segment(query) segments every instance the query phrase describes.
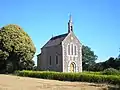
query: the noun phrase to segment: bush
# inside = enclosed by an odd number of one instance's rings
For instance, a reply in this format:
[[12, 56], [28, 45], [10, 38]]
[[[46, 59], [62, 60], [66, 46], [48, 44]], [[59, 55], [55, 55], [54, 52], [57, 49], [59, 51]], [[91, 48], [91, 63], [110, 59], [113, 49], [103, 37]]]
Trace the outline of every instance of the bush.
[[51, 79], [65, 81], [78, 81], [87, 82], [102, 83], [116, 84], [120, 85], [120, 77], [116, 75], [98, 75], [92, 74], [78, 73], [68, 73], [56, 72], [42, 71], [27, 71], [23, 70], [25, 71], [16, 71], [15, 74], [19, 76], [33, 77], [36, 78]]
[[105, 69], [102, 73], [104, 75], [119, 75], [120, 73], [119, 71], [113, 68], [107, 68], [109, 69]]

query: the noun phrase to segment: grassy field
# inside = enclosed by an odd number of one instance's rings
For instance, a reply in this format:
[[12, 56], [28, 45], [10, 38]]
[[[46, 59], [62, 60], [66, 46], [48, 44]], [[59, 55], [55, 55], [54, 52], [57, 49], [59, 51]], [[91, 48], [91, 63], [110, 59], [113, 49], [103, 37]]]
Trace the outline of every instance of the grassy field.
[[[105, 75], [101, 72], [91, 72], [73, 73], [62, 73], [58, 72], [44, 71], [28, 71], [25, 70], [21, 71], [17, 71], [13, 74], [12, 75], [8, 75], [0, 74], [0, 90], [120, 90], [119, 86], [120, 84], [120, 76], [118, 75]], [[20, 77], [21, 76], [23, 77]], [[53, 80], [50, 80], [51, 79]], [[59, 80], [61, 81], [58, 81]]]
[[[104, 84], [86, 83], [84, 82], [76, 82], [60, 81], [55, 80], [39, 79], [35, 78], [23, 77], [10, 75], [6, 75], [0, 74], [0, 90], [111, 90], [113, 89], [108, 89], [108, 85]], [[115, 90], [117, 90], [116, 88]]]

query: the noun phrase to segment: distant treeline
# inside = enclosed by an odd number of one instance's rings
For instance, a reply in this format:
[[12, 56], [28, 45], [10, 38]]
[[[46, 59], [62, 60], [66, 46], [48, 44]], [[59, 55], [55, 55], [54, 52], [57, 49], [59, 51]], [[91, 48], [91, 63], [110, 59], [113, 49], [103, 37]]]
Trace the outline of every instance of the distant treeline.
[[91, 71], [102, 71], [108, 68], [113, 68], [119, 70], [120, 70], [120, 58], [116, 58], [110, 57], [109, 59], [103, 62], [95, 63], [90, 65], [86, 65], [86, 67], [84, 67], [84, 70]]

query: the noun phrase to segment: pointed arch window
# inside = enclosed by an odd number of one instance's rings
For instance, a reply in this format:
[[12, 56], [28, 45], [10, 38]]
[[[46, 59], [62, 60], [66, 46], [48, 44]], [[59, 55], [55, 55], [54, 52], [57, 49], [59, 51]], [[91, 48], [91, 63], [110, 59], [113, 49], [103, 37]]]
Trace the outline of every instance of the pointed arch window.
[[51, 62], [51, 57], [50, 55], [49, 61], [49, 65], [53, 64]]
[[67, 49], [68, 55], [70, 55], [70, 45], [69, 43]]
[[73, 44], [71, 44], [71, 55], [73, 55]]
[[74, 49], [74, 54], [77, 55], [77, 46], [75, 44]]
[[56, 60], [56, 64], [58, 64], [58, 58], [57, 54], [55, 58]]
[[76, 45], [72, 43], [70, 44], [68, 44], [67, 47], [67, 55], [77, 55], [78, 54], [77, 45]]

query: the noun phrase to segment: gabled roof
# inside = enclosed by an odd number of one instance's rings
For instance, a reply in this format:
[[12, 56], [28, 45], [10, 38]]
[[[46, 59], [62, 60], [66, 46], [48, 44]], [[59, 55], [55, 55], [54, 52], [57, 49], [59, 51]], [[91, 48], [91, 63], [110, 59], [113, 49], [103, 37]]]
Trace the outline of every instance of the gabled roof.
[[57, 36], [52, 37], [42, 48], [53, 46], [58, 45], [63, 41], [68, 34], [69, 33], [64, 33], [66, 34], [62, 34]]

